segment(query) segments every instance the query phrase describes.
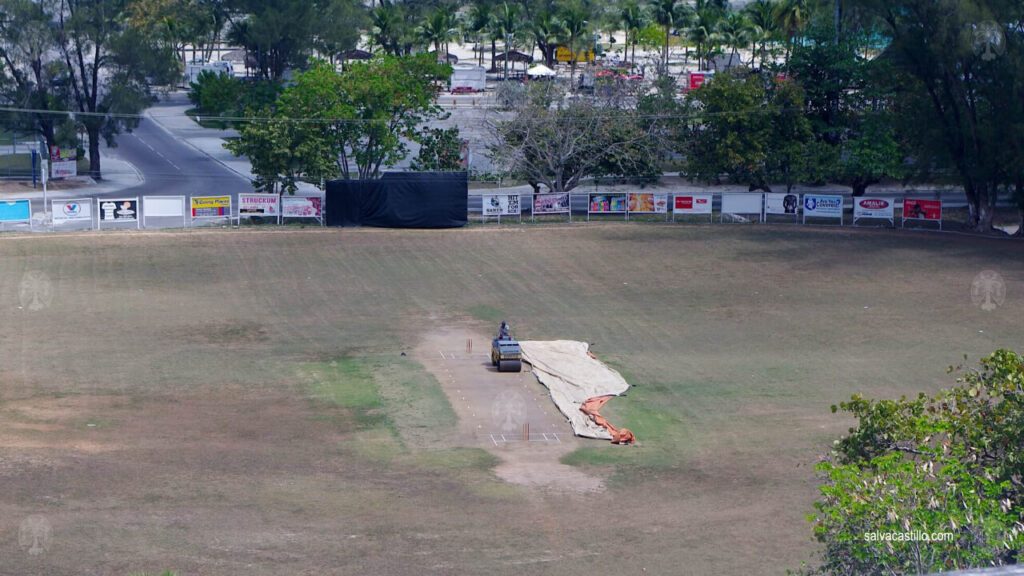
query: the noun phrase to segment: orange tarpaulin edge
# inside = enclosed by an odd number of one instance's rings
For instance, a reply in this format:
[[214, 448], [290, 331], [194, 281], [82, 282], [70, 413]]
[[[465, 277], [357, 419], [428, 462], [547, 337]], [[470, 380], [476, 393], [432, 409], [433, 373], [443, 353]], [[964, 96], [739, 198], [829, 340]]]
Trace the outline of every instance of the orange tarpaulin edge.
[[604, 417], [600, 415], [599, 411], [607, 401], [611, 399], [614, 395], [606, 395], [604, 396], [592, 397], [585, 401], [580, 408], [580, 411], [587, 415], [596, 424], [608, 429], [612, 437], [612, 443], [617, 444], [631, 444], [635, 442], [635, 436], [627, 428], [617, 429], [610, 424]]

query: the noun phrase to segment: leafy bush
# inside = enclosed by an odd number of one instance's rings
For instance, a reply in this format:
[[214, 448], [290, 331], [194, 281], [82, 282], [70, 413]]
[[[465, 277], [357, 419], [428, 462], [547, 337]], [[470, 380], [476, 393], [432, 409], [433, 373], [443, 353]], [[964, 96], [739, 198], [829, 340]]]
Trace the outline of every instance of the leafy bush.
[[[835, 452], [816, 466], [825, 478], [815, 512], [809, 515], [816, 539], [824, 544], [823, 563], [813, 573], [832, 574], [913, 574], [1017, 563], [1024, 548], [1024, 421], [1024, 359], [1015, 353], [1001, 349], [982, 361], [980, 370], [969, 370], [957, 380], [957, 386], [934, 396], [922, 394], [912, 400], [868, 400], [856, 395], [839, 407], [857, 417], [860, 423], [835, 444]], [[946, 539], [934, 540], [939, 533]]]

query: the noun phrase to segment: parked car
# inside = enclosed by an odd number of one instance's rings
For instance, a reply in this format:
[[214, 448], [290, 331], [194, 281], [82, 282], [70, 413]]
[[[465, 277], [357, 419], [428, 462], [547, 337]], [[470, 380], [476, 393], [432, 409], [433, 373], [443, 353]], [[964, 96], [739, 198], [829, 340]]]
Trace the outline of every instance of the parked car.
[[451, 94], [455, 95], [462, 94], [474, 94], [479, 91], [468, 86], [458, 86], [451, 89]]

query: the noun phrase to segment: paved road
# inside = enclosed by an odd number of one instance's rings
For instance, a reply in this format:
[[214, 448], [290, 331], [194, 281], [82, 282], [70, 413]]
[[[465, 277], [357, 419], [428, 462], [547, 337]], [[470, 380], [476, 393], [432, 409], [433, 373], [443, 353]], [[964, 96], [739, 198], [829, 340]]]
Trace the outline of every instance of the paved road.
[[110, 194], [130, 196], [157, 195], [192, 195], [230, 194], [236, 199], [239, 192], [252, 192], [252, 186], [248, 179], [213, 158], [188, 142], [193, 138], [219, 138], [219, 134], [213, 134], [186, 119], [186, 124], [177, 123], [169, 128], [170, 119], [180, 117], [181, 106], [186, 102], [184, 93], [174, 93], [168, 101], [163, 101], [149, 110], [147, 116], [131, 134], [122, 134], [117, 137], [118, 146], [114, 151], [117, 156], [133, 165], [145, 180], [143, 184]]

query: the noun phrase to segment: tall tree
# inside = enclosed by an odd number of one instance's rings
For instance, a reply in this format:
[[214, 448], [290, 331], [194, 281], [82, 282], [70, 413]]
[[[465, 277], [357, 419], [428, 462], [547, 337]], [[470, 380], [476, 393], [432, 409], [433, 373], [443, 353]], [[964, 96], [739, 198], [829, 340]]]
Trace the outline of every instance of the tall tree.
[[743, 9], [754, 28], [753, 39], [758, 45], [757, 49], [752, 51], [752, 65], [755, 56], [760, 58], [761, 67], [764, 67], [768, 43], [775, 40], [778, 30], [777, 21], [775, 17], [776, 7], [779, 0], [754, 0], [743, 7]]
[[575, 72], [578, 59], [577, 55], [581, 53], [589, 54], [592, 45], [588, 41], [592, 32], [586, 9], [582, 3], [572, 2], [563, 6], [559, 14], [565, 43], [572, 55], [570, 59], [570, 75], [575, 80]]
[[314, 9], [315, 5], [307, 0], [238, 0], [247, 18], [233, 22], [229, 35], [232, 42], [243, 46], [256, 59], [259, 78], [280, 79], [288, 68], [299, 68], [305, 65], [312, 49], [315, 25], [319, 16]]
[[[631, 69], [636, 69], [636, 46], [640, 32], [647, 24], [648, 20], [647, 15], [637, 0], [628, 0], [622, 5], [619, 13], [620, 21], [626, 35], [625, 39], [627, 56], [630, 61]], [[628, 56], [630, 48], [632, 46], [632, 55]]]
[[664, 28], [664, 41], [662, 59], [662, 66], [666, 74], [668, 69], [669, 47], [671, 34], [674, 29], [682, 28], [689, 25], [692, 15], [692, 11], [689, 5], [681, 3], [676, 0], [651, 0], [651, 12], [656, 23]]
[[493, 10], [493, 5], [488, 2], [479, 1], [472, 4], [469, 8], [465, 16], [464, 25], [465, 30], [472, 34], [476, 45], [478, 61], [478, 65], [482, 66], [484, 59], [484, 52], [483, 48], [485, 36], [492, 18]]
[[56, 51], [70, 87], [70, 98], [74, 108], [79, 113], [77, 120], [84, 128], [88, 137], [90, 176], [101, 179], [100, 139], [104, 138], [113, 146], [113, 136], [125, 128], [131, 129], [138, 121], [136, 115], [154, 101], [150, 88], [153, 83], [166, 83], [175, 67], [173, 54], [161, 49], [140, 30], [129, 26], [130, 0], [61, 0], [52, 6], [57, 12], [52, 14], [56, 29]]
[[886, 82], [894, 88], [891, 95], [903, 133], [912, 143], [918, 177], [935, 178], [937, 168], [951, 168], [969, 200], [967, 228], [982, 232], [991, 231], [995, 204], [1000, 191], [1013, 183], [1016, 177], [1007, 167], [1019, 167], [1024, 161], [1019, 145], [1019, 135], [1006, 127], [1018, 126], [1022, 113], [1020, 94], [1024, 93], [1024, 78], [1020, 74], [1024, 52], [1020, 23], [1024, 10], [1019, 2], [970, 0], [861, 0], [855, 5], [884, 23], [883, 31], [891, 40], [880, 60], [890, 63], [894, 72]]
[[555, 54], [559, 40], [565, 36], [566, 32], [563, 24], [556, 14], [545, 9], [534, 16], [530, 28], [538, 48], [541, 52], [546, 65], [554, 66]]
[[567, 192], [580, 185], [584, 178], [602, 175], [637, 177], [650, 177], [652, 165], [657, 172], [655, 145], [651, 135], [651, 125], [632, 108], [610, 109], [590, 99], [565, 100], [562, 90], [551, 84], [537, 83], [530, 86], [528, 96], [515, 111], [511, 119], [490, 124], [489, 128], [495, 143], [491, 150], [493, 159], [529, 182], [537, 189], [542, 185], [553, 193]]
[[0, 34], [6, 40], [0, 48], [4, 74], [3, 95], [5, 100], [18, 107], [41, 111], [32, 113], [13, 113], [3, 115], [3, 123], [12, 130], [36, 132], [44, 138], [48, 146], [60, 144], [56, 139], [56, 126], [67, 121], [63, 114], [59, 116], [47, 111], [67, 109], [69, 98], [63, 65], [52, 62], [52, 54], [56, 41], [55, 30], [52, 24], [52, 13], [47, 12], [41, 4], [30, 0], [5, 0], [0, 5], [0, 9], [6, 17], [0, 20]]
[[429, 13], [415, 31], [422, 41], [433, 46], [438, 62], [447, 62], [447, 46], [449, 41], [459, 36], [454, 13], [446, 6], [439, 6]]
[[320, 53], [328, 56], [332, 62], [339, 54], [357, 47], [361, 38], [361, 33], [369, 26], [369, 19], [364, 4], [351, 0], [318, 0], [316, 11], [319, 15], [314, 26], [314, 46]]

